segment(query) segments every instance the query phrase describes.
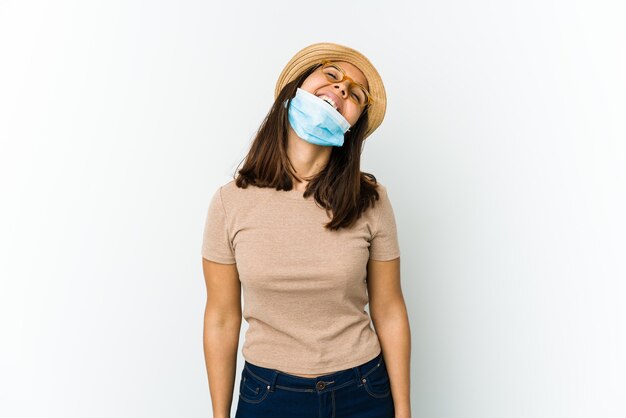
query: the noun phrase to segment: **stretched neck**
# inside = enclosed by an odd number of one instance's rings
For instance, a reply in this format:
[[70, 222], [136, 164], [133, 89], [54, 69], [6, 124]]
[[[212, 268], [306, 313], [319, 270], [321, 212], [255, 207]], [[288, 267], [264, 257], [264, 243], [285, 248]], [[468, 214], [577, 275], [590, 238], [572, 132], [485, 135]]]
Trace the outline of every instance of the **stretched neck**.
[[[308, 183], [308, 179], [324, 169], [330, 158], [332, 147], [328, 146], [323, 146], [309, 143], [298, 136], [290, 125], [288, 131], [287, 155], [296, 172], [298, 178], [294, 180], [294, 188], [300, 190], [304, 190]], [[301, 184], [296, 180], [302, 180]]]

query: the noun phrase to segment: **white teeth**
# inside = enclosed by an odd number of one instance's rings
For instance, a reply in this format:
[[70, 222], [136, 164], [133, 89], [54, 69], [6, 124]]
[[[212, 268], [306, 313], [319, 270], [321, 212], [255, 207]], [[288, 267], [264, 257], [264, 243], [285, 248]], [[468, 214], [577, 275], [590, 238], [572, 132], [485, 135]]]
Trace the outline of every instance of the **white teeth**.
[[337, 108], [337, 106], [335, 102], [329, 97], [325, 95], [321, 95], [320, 98], [325, 100], [331, 104], [336, 110]]

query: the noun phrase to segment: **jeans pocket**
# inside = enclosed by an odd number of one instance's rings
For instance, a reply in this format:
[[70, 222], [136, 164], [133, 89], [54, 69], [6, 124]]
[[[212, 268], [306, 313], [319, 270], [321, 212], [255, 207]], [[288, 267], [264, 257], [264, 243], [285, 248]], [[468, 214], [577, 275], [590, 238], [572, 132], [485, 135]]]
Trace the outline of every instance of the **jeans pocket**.
[[369, 395], [375, 398], [384, 398], [389, 396], [391, 392], [390, 381], [384, 361], [381, 356], [380, 361], [369, 371], [363, 375], [363, 386]]
[[241, 400], [249, 403], [253, 403], [257, 404], [265, 400], [269, 393], [269, 386], [267, 385], [250, 372], [244, 367], [241, 377], [239, 388], [239, 396]]

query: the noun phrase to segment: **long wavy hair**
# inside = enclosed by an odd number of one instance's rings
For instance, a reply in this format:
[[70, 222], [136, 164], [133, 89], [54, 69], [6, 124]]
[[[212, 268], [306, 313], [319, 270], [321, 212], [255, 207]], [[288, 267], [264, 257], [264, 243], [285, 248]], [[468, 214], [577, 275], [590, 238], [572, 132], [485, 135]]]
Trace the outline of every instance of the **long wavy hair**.
[[[322, 170], [310, 178], [303, 197], [313, 196], [319, 206], [325, 209], [331, 219], [324, 227], [328, 229], [337, 230], [342, 227], [349, 228], [369, 206], [374, 206], [379, 197], [375, 175], [360, 171], [360, 160], [368, 118], [367, 107], [357, 121], [344, 136], [344, 144], [340, 147], [333, 146], [328, 163]], [[308, 76], [322, 64], [318, 64], [308, 68], [292, 81], [284, 86], [261, 124], [246, 156], [243, 167], [235, 172], [234, 178], [237, 187], [246, 188], [251, 185], [289, 191], [293, 188], [292, 176], [296, 177], [294, 168], [287, 155], [288, 132], [288, 108], [297, 90]], [[287, 108], [283, 105], [288, 99]]]

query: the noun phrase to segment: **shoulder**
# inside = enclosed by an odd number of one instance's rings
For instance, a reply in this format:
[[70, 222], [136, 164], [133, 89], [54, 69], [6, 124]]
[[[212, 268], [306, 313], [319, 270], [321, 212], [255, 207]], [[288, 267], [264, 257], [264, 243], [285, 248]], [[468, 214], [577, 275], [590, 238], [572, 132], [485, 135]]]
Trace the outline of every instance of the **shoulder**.
[[235, 193], [238, 188], [234, 179], [229, 181], [219, 186], [218, 190], [219, 190], [221, 194], [227, 194], [229, 195]]
[[388, 189], [386, 185], [378, 181], [376, 185], [376, 192], [377, 190], [379, 196], [378, 201], [388, 200]]
[[377, 182], [376, 188], [379, 193], [387, 193], [387, 189], [386, 185], [380, 182]]
[[244, 188], [238, 186], [236, 180], [233, 179], [223, 184], [219, 187], [223, 195], [234, 196], [245, 196], [249, 198], [250, 196], [266, 192], [272, 189], [266, 188], [261, 188], [254, 185], [248, 185]]
[[392, 199], [390, 199], [390, 192], [387, 186], [378, 182], [377, 185], [376, 190], [378, 193], [378, 198], [374, 205], [373, 212], [379, 217], [389, 216], [393, 211]]
[[236, 180], [233, 179], [221, 185], [217, 191], [220, 195], [220, 198], [227, 210], [235, 211], [244, 210], [248, 207], [255, 206], [258, 202], [266, 200], [270, 195], [272, 189], [262, 188], [253, 185], [249, 185], [244, 188], [237, 185]]
[[374, 224], [376, 223], [388, 200], [388, 193], [386, 185], [377, 180], [375, 184], [371, 184], [370, 188], [366, 191], [366, 195], [361, 198], [369, 202], [367, 206], [364, 210], [365, 219]]

